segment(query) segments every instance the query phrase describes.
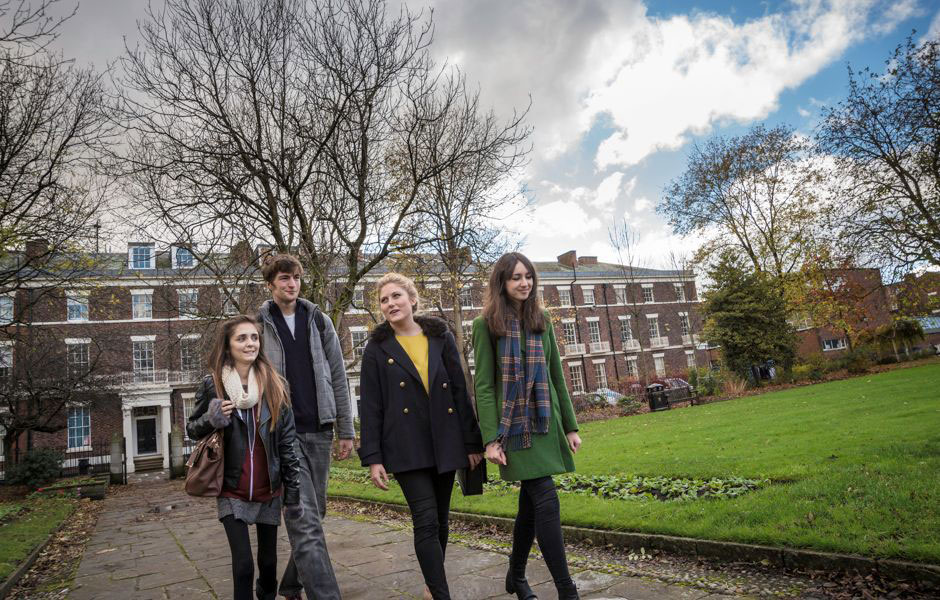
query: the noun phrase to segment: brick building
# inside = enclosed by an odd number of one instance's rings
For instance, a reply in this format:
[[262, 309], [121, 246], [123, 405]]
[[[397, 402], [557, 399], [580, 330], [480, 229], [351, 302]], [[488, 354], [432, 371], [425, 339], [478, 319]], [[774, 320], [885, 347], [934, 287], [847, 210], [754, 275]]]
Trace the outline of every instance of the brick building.
[[[109, 382], [88, 405], [67, 406], [61, 415], [63, 429], [56, 433], [31, 433], [18, 440], [19, 448], [53, 446], [84, 453], [118, 433], [125, 439], [128, 471], [169, 466], [168, 435], [172, 426], [183, 426], [193, 406], [196, 387], [205, 371], [205, 354], [216, 322], [239, 309], [253, 315], [267, 294], [260, 277], [257, 256], [241, 248], [229, 255], [242, 277], [219, 277], [218, 270], [201, 267], [185, 247], [158, 248], [152, 243], [130, 243], [126, 253], [97, 255], [95, 271], [71, 281], [67, 289], [49, 288], [40, 276], [15, 295], [0, 296], [0, 321], [6, 322], [0, 341], [0, 383], [14, 381], [16, 369], [47, 369], [54, 375], [88, 368]], [[689, 272], [628, 268], [578, 256], [572, 250], [552, 262], [536, 262], [540, 277], [539, 293], [552, 314], [569, 388], [576, 397], [603, 387], [627, 391], [631, 383], [669, 376], [685, 376], [689, 367], [705, 361], [705, 351], [696, 348], [701, 325], [693, 273]], [[339, 332], [347, 359], [351, 397], [358, 401], [359, 385], [358, 360], [372, 323], [371, 312], [354, 307], [345, 314]], [[463, 332], [482, 309], [483, 288], [474, 282], [460, 293]], [[363, 307], [383, 269], [377, 269], [354, 293], [355, 307]], [[39, 367], [26, 356], [41, 343], [53, 349]], [[432, 282], [424, 286], [425, 296], [440, 287]], [[439, 301], [447, 317], [451, 307], [444, 297]]]

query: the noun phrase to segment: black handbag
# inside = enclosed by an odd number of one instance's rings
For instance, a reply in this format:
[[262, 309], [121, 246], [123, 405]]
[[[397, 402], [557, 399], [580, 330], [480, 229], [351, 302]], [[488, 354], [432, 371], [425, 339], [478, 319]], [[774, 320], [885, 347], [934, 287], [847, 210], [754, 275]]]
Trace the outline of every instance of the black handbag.
[[458, 469], [456, 477], [459, 486], [464, 496], [483, 495], [484, 482], [487, 483], [486, 459], [480, 461], [476, 468], [472, 469], [469, 467]]

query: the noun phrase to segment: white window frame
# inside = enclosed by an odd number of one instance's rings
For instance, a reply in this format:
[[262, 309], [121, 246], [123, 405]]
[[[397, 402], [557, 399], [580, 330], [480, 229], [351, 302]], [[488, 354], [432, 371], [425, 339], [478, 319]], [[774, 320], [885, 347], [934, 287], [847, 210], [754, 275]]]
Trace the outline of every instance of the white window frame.
[[835, 338], [823, 340], [822, 346], [824, 352], [835, 351], [847, 349], [847, 341], [845, 337], [840, 338]]
[[7, 324], [12, 323], [15, 317], [15, 294], [11, 293], [8, 293], [0, 295], [0, 324]]
[[696, 363], [695, 352], [692, 350], [686, 350], [685, 352], [687, 364], [687, 368], [694, 368], [697, 366]]
[[598, 318], [588, 318], [587, 320], [589, 336], [589, 343], [599, 343], [602, 341]]
[[[583, 366], [577, 362], [572, 362], [567, 364], [572, 385], [571, 395], [579, 395], [583, 394], [585, 390]], [[577, 379], [576, 376], [575, 369], [577, 372]]]
[[13, 374], [14, 360], [14, 342], [9, 340], [0, 341], [0, 369], [9, 369], [6, 377], [0, 378], [0, 383], [5, 379], [12, 378]]
[[[190, 247], [182, 246], [171, 246], [170, 252], [171, 254], [171, 265], [173, 269], [184, 268], [192, 268], [196, 266], [196, 258]], [[192, 263], [188, 265], [181, 265], [178, 259], [178, 254], [181, 250], [188, 253]]]
[[615, 297], [615, 301], [617, 305], [626, 305], [627, 303], [626, 284], [616, 284], [612, 287], [614, 287]]
[[677, 302], [686, 302], [687, 300], [686, 296], [684, 283], [673, 283], [674, 288], [677, 298]]
[[595, 379], [596, 389], [604, 388], [608, 388], [608, 382], [606, 364], [606, 359], [596, 359], [592, 361], [593, 365]]
[[472, 286], [463, 286], [460, 290], [458, 297], [459, 302], [462, 309], [469, 309], [473, 308], [473, 293]]
[[[186, 426], [193, 410], [195, 409], [195, 392], [183, 392], [179, 395], [181, 396], [183, 416], [183, 425], [184, 439], [190, 440]], [[191, 408], [187, 409], [187, 402], [191, 403]]]
[[[198, 288], [177, 288], [177, 304], [179, 319], [184, 320], [190, 320], [197, 319], [199, 315], [198, 308], [199, 292]], [[186, 296], [192, 296], [192, 307], [195, 312], [184, 312], [183, 307], [183, 298]]]
[[[621, 330], [620, 335], [622, 344], [635, 339], [632, 328], [632, 320], [631, 315], [620, 315], [618, 318], [620, 322]], [[629, 335], [623, 336], [625, 331]]]
[[665, 357], [664, 353], [657, 353], [653, 354], [654, 364], [654, 369], [657, 377], [665, 377], [666, 373]]
[[691, 324], [688, 312], [679, 312], [678, 314], [679, 318], [681, 335], [686, 336], [691, 334]]
[[66, 363], [67, 371], [70, 376], [73, 372], [73, 369], [75, 365], [72, 361], [73, 359], [73, 347], [85, 347], [84, 365], [86, 372], [90, 367], [90, 350], [91, 338], [65, 338], [64, 341], [67, 347]]
[[[643, 296], [644, 303], [655, 303], [655, 299], [653, 287], [653, 284], [641, 284]], [[647, 299], [647, 290], [649, 292], [649, 296]]]
[[[67, 452], [78, 452], [91, 450], [91, 411], [89, 407], [78, 406], [68, 407], [67, 414]], [[87, 432], [81, 439], [82, 444], [73, 446], [73, 439], [78, 438], [78, 436], [73, 437], [73, 411], [82, 411], [78, 417], [82, 422], [74, 427], [83, 431], [87, 429]]]
[[[132, 309], [131, 320], [153, 320], [153, 289], [131, 289], [131, 300], [132, 298], [131, 307]], [[149, 297], [149, 316], [144, 316], [138, 317], [135, 310], [136, 306], [136, 297]]]
[[[156, 335], [150, 335], [148, 336], [131, 336], [132, 346], [132, 372], [137, 373], [154, 373], [156, 369], [155, 358], [156, 350], [155, 345]], [[135, 347], [136, 344], [145, 344], [150, 343], [150, 359], [151, 365], [150, 369], [138, 369], [137, 349]]]
[[[368, 329], [364, 326], [349, 326], [350, 338], [350, 344], [352, 351], [352, 355], [354, 359], [361, 359], [368, 339]], [[357, 346], [355, 338], [359, 334], [363, 334], [362, 343]]]
[[235, 315], [239, 312], [237, 304], [239, 302], [241, 289], [237, 287], [235, 287], [230, 290], [224, 287], [220, 287], [219, 290], [221, 301], [221, 310], [223, 315]]
[[[203, 368], [199, 356], [200, 352], [198, 346], [198, 342], [201, 338], [201, 334], [197, 333], [190, 334], [179, 334], [180, 364], [180, 371], [184, 372], [199, 371]], [[183, 350], [193, 341], [197, 342], [196, 346], [196, 359], [195, 368], [187, 368], [184, 364], [184, 357]]]
[[595, 285], [581, 285], [582, 296], [584, 301], [584, 305], [588, 306], [592, 306], [596, 305], [595, 289]]
[[[128, 268], [136, 270], [151, 270], [155, 268], [155, 244], [151, 243], [134, 243], [128, 245]], [[138, 248], [145, 248], [149, 249], [147, 266], [135, 266], [134, 255], [134, 250]]]
[[544, 286], [538, 286], [537, 289], [537, 299], [541, 305], [545, 305], [544, 296]]
[[626, 356], [626, 369], [628, 377], [639, 378], [638, 359], [636, 355]]
[[[648, 326], [648, 330], [651, 340], [661, 337], [660, 334], [660, 329], [659, 325], [658, 314], [647, 314], [645, 316], [647, 320]], [[653, 325], [655, 325], [655, 335], [653, 335], [654, 331]]]
[[[559, 306], [564, 307], [569, 307], [573, 305], [573, 300], [571, 288], [570, 286], [556, 286], [559, 296]], [[565, 301], [565, 295], [567, 295], [567, 301]]]
[[[578, 344], [578, 340], [579, 334], [577, 325], [574, 319], [563, 319], [562, 322], [563, 337], [565, 345]], [[573, 334], [573, 339], [568, 335], [569, 329]]]
[[[66, 293], [66, 322], [90, 322], [90, 314], [89, 291], [83, 291], [71, 290]], [[71, 309], [73, 302], [80, 307], [84, 306], [84, 316], [79, 318], [72, 318], [71, 313]]]
[[360, 286], [355, 286], [353, 292], [351, 301], [353, 305], [352, 308], [356, 310], [363, 310], [365, 307], [365, 292], [364, 287]]

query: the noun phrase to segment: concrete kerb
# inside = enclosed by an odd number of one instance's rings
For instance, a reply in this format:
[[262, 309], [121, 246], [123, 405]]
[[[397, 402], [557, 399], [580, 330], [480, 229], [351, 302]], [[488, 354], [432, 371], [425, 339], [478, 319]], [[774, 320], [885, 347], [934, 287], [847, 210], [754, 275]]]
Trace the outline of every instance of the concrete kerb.
[[[596, 546], [612, 545], [635, 550], [643, 549], [654, 549], [676, 554], [738, 562], [760, 563], [783, 568], [807, 570], [853, 572], [864, 574], [876, 573], [895, 581], [914, 581], [940, 589], [940, 566], [889, 559], [877, 559], [856, 555], [823, 552], [792, 548], [690, 538], [657, 534], [624, 532], [568, 526], [563, 526], [565, 539], [573, 541], [587, 541]], [[451, 519], [497, 527], [511, 533], [514, 521], [508, 518], [450, 511]], [[354, 497], [331, 494], [331, 497], [378, 507], [409, 515], [408, 506], [360, 499]]]

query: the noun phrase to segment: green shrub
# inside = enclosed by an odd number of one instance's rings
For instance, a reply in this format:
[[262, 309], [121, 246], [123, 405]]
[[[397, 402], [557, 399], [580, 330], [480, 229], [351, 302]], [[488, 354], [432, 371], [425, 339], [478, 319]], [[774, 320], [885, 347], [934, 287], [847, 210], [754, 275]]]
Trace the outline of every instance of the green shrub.
[[795, 365], [792, 370], [792, 379], [795, 381], [808, 381], [813, 380], [812, 377], [813, 370], [812, 366], [804, 364]]
[[712, 396], [716, 394], [720, 387], [720, 380], [711, 369], [703, 367], [690, 369], [689, 378], [689, 382], [701, 397]]
[[860, 374], [868, 372], [874, 362], [874, 354], [871, 349], [864, 347], [858, 347], [848, 352], [843, 359], [844, 366], [850, 374]]
[[[806, 375], [803, 379], [814, 381], [818, 381], [822, 380], [825, 374], [830, 371], [834, 370], [834, 366], [820, 353], [814, 353], [807, 357], [800, 366], [806, 367]], [[794, 371], [798, 371], [795, 366]]]
[[22, 458], [19, 463], [10, 468], [7, 479], [11, 484], [25, 485], [34, 489], [52, 481], [60, 476], [62, 456], [59, 452], [51, 449], [41, 448], [29, 451]]

